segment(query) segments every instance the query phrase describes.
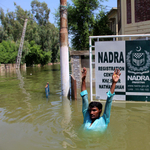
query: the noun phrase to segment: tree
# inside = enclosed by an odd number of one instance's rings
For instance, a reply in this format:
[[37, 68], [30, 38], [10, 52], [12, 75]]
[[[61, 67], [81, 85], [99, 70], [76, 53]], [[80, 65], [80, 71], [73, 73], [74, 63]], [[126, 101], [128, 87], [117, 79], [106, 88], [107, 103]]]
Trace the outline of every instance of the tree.
[[42, 51], [40, 46], [36, 44], [35, 45], [35, 41], [31, 41], [30, 44], [30, 50], [28, 54], [27, 54], [25, 58], [26, 60], [27, 66], [30, 66], [34, 64], [39, 64], [44, 65], [48, 63], [48, 61], [50, 61], [51, 56], [51, 52], [49, 51], [50, 52], [46, 52]]
[[52, 59], [51, 57], [52, 62], [57, 62], [58, 60], [58, 55], [57, 57], [59, 50], [59, 32], [57, 28], [52, 24], [49, 21], [49, 17], [50, 9], [48, 9], [47, 4], [44, 2], [42, 2], [42, 3], [37, 0], [34, 0], [31, 2], [32, 12], [34, 16], [35, 20], [38, 24], [39, 25], [37, 29], [38, 29], [38, 36], [35, 37], [39, 37], [38, 40], [37, 44], [41, 45], [41, 48], [42, 50], [47, 52], [50, 51], [52, 52]]
[[93, 35], [93, 26], [95, 21], [94, 20], [94, 11], [98, 8], [99, 8], [101, 0], [73, 0], [73, 5], [68, 7], [68, 26], [71, 34], [73, 35], [72, 42], [73, 47], [77, 50], [87, 50], [89, 46], [89, 36], [92, 35]]
[[47, 6], [48, 5], [44, 2], [42, 2], [42, 3], [37, 0], [33, 0], [31, 3], [32, 11], [33, 16], [34, 14], [35, 19], [39, 25], [46, 25], [46, 23], [48, 23], [49, 16], [50, 10]]
[[25, 40], [29, 42], [29, 43], [34, 40], [36, 44], [39, 44], [40, 46], [40, 40], [41, 38], [39, 34], [39, 26], [34, 20], [30, 19], [29, 18], [28, 23], [26, 29], [26, 31]]
[[3, 10], [4, 9], [0, 8], [0, 17], [2, 25], [4, 31], [8, 31], [7, 32], [8, 37], [12, 37], [12, 41], [13, 39], [16, 43], [17, 40], [20, 40], [22, 33], [22, 31], [24, 23], [24, 19], [29, 17], [30, 16], [30, 12], [28, 11], [24, 11], [19, 5], [18, 7], [15, 3], [16, 8], [15, 12], [7, 12], [5, 15]]
[[58, 28], [56, 28], [53, 24], [49, 25], [52, 27], [48, 29], [50, 29], [51, 39], [51, 43], [52, 41], [51, 46], [52, 55], [51, 60], [52, 63], [57, 62], [59, 62], [60, 58], [60, 54], [59, 43], [59, 32]]
[[[25, 18], [28, 18], [28, 20], [25, 37], [22, 55], [22, 59], [21, 61], [22, 63], [26, 62], [27, 55], [33, 51], [33, 49], [37, 48], [39, 50], [34, 52], [36, 52], [36, 57], [40, 53], [41, 57], [38, 57], [40, 61], [39, 63], [43, 64], [46, 63], [51, 62], [49, 61], [55, 62], [59, 61], [59, 33], [58, 29], [54, 25], [49, 22], [49, 16], [50, 10], [45, 2], [42, 3], [37, 0], [33, 0], [31, 3], [32, 8], [32, 12], [24, 10], [19, 6], [15, 3], [16, 10], [15, 8], [15, 12], [7, 12], [6, 15], [1, 7], [0, 10], [0, 19], [1, 23], [0, 30], [0, 43], [4, 40], [10, 40], [16, 42], [18, 46], [19, 45], [22, 33]], [[34, 59], [32, 61], [30, 58], [31, 62], [32, 63], [29, 63], [29, 59], [27, 60], [29, 65], [30, 64], [38, 62], [32, 57], [29, 57]], [[30, 45], [34, 40], [34, 45], [32, 48]], [[44, 59], [40, 58], [45, 58], [45, 61]]]
[[9, 63], [14, 63], [16, 60], [17, 55], [18, 51], [18, 45], [15, 43], [11, 41], [5, 41], [3, 40], [1, 44], [0, 42], [0, 63], [6, 63], [4, 64]]
[[[113, 33], [110, 29], [108, 25], [108, 19], [107, 15], [103, 12], [98, 12], [100, 13], [96, 16], [95, 23], [93, 29], [93, 35], [112, 35]], [[104, 40], [109, 40], [107, 39], [106, 39]]]
[[[78, 50], [87, 50], [89, 47], [89, 36], [96, 35], [104, 35], [113, 34], [109, 28], [108, 25], [108, 19], [105, 12], [105, 7], [99, 4], [103, 1], [101, 0], [72, 0], [73, 4], [74, 5], [70, 5], [69, 2], [67, 6], [68, 16], [68, 24], [69, 34], [72, 35], [72, 48]], [[60, 15], [58, 10], [56, 10], [55, 16], [55, 20], [57, 24], [57, 26], [60, 26]], [[97, 10], [98, 9], [102, 10], [95, 17], [95, 10]]]
[[6, 40], [8, 35], [7, 36], [7, 31], [4, 31], [2, 26], [0, 26], [0, 42], [1, 44], [2, 40]]

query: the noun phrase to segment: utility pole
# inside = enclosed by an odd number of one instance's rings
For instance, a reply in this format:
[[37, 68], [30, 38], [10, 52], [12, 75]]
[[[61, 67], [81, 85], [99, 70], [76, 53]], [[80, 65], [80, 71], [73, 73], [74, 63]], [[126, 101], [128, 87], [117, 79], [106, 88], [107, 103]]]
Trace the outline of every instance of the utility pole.
[[60, 56], [61, 72], [61, 87], [62, 95], [66, 97], [68, 96], [69, 88], [69, 60], [68, 43], [68, 32], [67, 15], [67, 0], [60, 0]]
[[22, 55], [22, 51], [24, 40], [26, 28], [28, 19], [25, 19], [24, 25], [22, 33], [22, 35], [19, 48], [18, 53], [16, 64], [16, 69], [20, 69], [20, 64]]

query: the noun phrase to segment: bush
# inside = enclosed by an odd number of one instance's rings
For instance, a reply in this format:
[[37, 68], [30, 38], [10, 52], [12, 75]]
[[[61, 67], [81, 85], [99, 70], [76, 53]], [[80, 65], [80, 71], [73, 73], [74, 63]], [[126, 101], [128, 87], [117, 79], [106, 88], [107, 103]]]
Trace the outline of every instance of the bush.
[[47, 64], [50, 60], [51, 56], [51, 52], [46, 52], [41, 50], [41, 46], [34, 43], [36, 42], [32, 41], [30, 43], [29, 53], [25, 56], [26, 64], [28, 66], [32, 66], [34, 64], [39, 64], [43, 65]]
[[1, 44], [0, 42], [0, 63], [5, 63], [3, 64], [11, 63], [15, 63], [16, 61], [17, 56], [18, 52], [18, 47], [14, 42], [10, 41], [5, 41], [3, 40]]

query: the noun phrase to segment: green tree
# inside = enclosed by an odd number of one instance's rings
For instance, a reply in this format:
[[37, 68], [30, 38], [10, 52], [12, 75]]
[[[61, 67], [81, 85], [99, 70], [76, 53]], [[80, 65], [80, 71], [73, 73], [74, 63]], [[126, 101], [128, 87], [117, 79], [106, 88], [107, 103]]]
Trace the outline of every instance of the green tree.
[[4, 9], [0, 8], [0, 17], [2, 25], [4, 31], [8, 31], [7, 32], [8, 37], [12, 37], [12, 41], [13, 40], [15, 41], [20, 40], [22, 33], [24, 23], [24, 19], [28, 17], [29, 17], [30, 13], [31, 12], [25, 11], [19, 6], [18, 7], [15, 3], [16, 8], [15, 12], [7, 12], [5, 15], [3, 10]]
[[[108, 18], [106, 14], [103, 12], [99, 12], [99, 13], [96, 17], [94, 26], [93, 27], [93, 35], [112, 35], [113, 33], [110, 29], [108, 25], [109, 21], [108, 23]], [[109, 39], [104, 39], [107, 40]]]
[[3, 27], [1, 25], [0, 28], [0, 42], [1, 44], [2, 40], [6, 40], [8, 35], [7, 36], [7, 31], [4, 31]]
[[39, 25], [46, 25], [46, 23], [48, 23], [49, 18], [50, 10], [45, 2], [42, 2], [42, 3], [37, 0], [33, 0], [31, 3], [32, 10], [32, 14], [33, 14], [36, 20]]
[[[25, 60], [26, 54], [27, 56], [30, 51], [30, 45], [28, 41], [24, 41], [23, 50], [22, 48], [22, 53], [21, 64], [27, 63], [26, 62], [26, 58]], [[20, 43], [21, 42], [18, 42], [18, 46]]]
[[47, 64], [50, 60], [51, 56], [51, 52], [49, 51], [50, 52], [46, 52], [42, 51], [40, 46], [36, 44], [35, 45], [35, 41], [31, 41], [30, 44], [30, 49], [28, 53], [25, 58], [26, 60], [27, 66], [30, 66], [34, 64], [39, 64], [43, 65]]
[[[113, 34], [109, 28], [108, 25], [108, 19], [105, 12], [105, 7], [101, 5], [100, 5], [103, 0], [72, 0], [73, 4], [72, 5], [68, 3], [67, 7], [68, 15], [68, 24], [69, 34], [72, 35], [72, 48], [78, 50], [87, 50], [89, 47], [89, 36], [96, 35], [109, 35]], [[60, 18], [59, 9], [57, 9], [55, 15], [55, 20], [57, 24], [58, 28], [60, 25]], [[98, 9], [102, 10], [95, 17], [95, 13], [97, 9]]]
[[[39, 53], [43, 55], [43, 56], [39, 58], [45, 58], [45, 60], [41, 59], [39, 63], [44, 64], [42, 63], [46, 63], [50, 61], [54, 62], [59, 61], [59, 33], [58, 29], [54, 25], [49, 22], [49, 16], [50, 10], [45, 2], [42, 3], [36, 0], [31, 1], [32, 12], [24, 10], [19, 6], [15, 4], [16, 10], [15, 8], [15, 12], [7, 12], [6, 15], [1, 7], [0, 12], [0, 20], [2, 25], [0, 27], [0, 43], [4, 40], [10, 40], [15, 41], [19, 46], [22, 33], [25, 18], [28, 18], [28, 20], [25, 37], [22, 55], [22, 58], [21, 63], [23, 63], [26, 61], [26, 57], [30, 52], [31, 54], [31, 49], [30, 44], [34, 41], [35, 43], [33, 47], [35, 48], [37, 46], [38, 50], [40, 46], [40, 50], [35, 53]], [[31, 60], [31, 65], [33, 62], [37, 63], [37, 60]], [[47, 58], [48, 55], [51, 58]], [[29, 62], [28, 60], [28, 64], [30, 64]], [[42, 49], [43, 52], [41, 52]]]
[[34, 16], [35, 20], [38, 24], [39, 25], [38, 28], [36, 28], [38, 31], [38, 36], [36, 36], [37, 41], [36, 39], [38, 45], [41, 45], [41, 49], [46, 52], [52, 51], [52, 59], [51, 57], [52, 62], [56, 62], [58, 61], [59, 51], [59, 32], [57, 28], [52, 24], [49, 21], [49, 16], [50, 10], [45, 2], [42, 2], [42, 3], [37, 0], [34, 0], [31, 2], [32, 12]]
[[100, 6], [100, 2], [103, 0], [72, 0], [73, 4], [71, 7], [71, 4], [68, 8], [68, 26], [71, 34], [73, 35], [72, 42], [73, 47], [77, 50], [87, 50], [89, 46], [89, 36], [92, 35], [93, 35], [93, 26], [95, 21], [94, 16], [94, 11], [98, 9]]
[[25, 40], [30, 42], [34, 40], [36, 44], [40, 45], [40, 40], [41, 38], [39, 32], [39, 26], [35, 21], [31, 19], [31, 21], [29, 18], [28, 23], [26, 29], [26, 31]]
[[5, 41], [3, 40], [1, 44], [0, 42], [0, 63], [6, 63], [4, 64], [9, 63], [15, 63], [18, 51], [18, 47], [17, 44], [11, 41]]

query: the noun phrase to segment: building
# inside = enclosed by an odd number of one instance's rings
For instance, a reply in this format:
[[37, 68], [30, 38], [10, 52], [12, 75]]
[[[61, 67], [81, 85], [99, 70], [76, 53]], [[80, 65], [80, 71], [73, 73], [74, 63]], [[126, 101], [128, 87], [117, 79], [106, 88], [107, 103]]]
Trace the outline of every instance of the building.
[[[150, 34], [150, 0], [117, 0], [117, 9], [116, 8], [112, 8], [108, 14], [108, 18], [110, 23], [110, 29], [113, 31], [117, 30], [115, 31], [116, 35], [121, 35], [140, 34]], [[117, 14], [116, 12], [117, 11]]]
[[113, 7], [108, 13], [107, 15], [109, 22], [109, 27], [111, 30], [115, 35], [118, 35], [118, 18], [117, 13], [118, 15], [117, 7]]

